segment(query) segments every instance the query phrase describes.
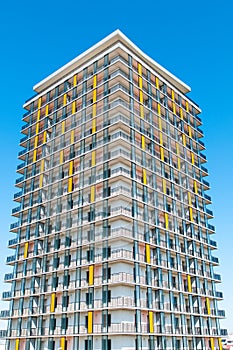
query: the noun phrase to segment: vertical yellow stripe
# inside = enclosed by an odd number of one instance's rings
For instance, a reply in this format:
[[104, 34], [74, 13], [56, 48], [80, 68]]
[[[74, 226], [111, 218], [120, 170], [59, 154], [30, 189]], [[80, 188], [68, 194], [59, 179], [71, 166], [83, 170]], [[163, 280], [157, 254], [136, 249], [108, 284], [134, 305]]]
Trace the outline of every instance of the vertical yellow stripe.
[[189, 105], [187, 101], [186, 102], [186, 111], [189, 112]]
[[97, 77], [95, 74], [93, 77], [93, 88], [96, 88], [97, 84]]
[[19, 344], [20, 340], [18, 339], [16, 339], [15, 344], [15, 350], [19, 350]]
[[74, 143], [74, 130], [72, 130], [71, 133], [70, 140], [71, 144]]
[[61, 350], [65, 350], [65, 337], [62, 337], [60, 340], [60, 346]]
[[159, 128], [162, 132], [162, 121], [160, 117], [159, 116], [158, 121]]
[[166, 194], [166, 180], [164, 179], [162, 179], [163, 191], [164, 194]]
[[41, 110], [38, 110], [37, 115], [37, 122], [40, 120]]
[[188, 129], [189, 137], [192, 138], [192, 129], [190, 125], [189, 124]]
[[41, 108], [42, 99], [41, 96], [38, 100], [38, 109]]
[[92, 123], [92, 133], [95, 133], [96, 131], [96, 118], [93, 118]]
[[182, 138], [183, 144], [186, 148], [186, 138], [185, 134], [182, 134]]
[[141, 139], [142, 149], [145, 150], [145, 136], [142, 135]]
[[160, 145], [163, 145], [163, 135], [161, 131], [160, 134]]
[[43, 174], [41, 174], [39, 180], [39, 188], [42, 188], [43, 186]]
[[191, 205], [192, 205], [191, 195], [189, 191], [188, 193], [188, 204]]
[[62, 164], [64, 159], [64, 152], [62, 149], [60, 152], [60, 164]]
[[95, 201], [95, 186], [93, 186], [95, 185], [91, 186], [91, 194], [90, 199], [91, 203]]
[[142, 74], [142, 66], [139, 62], [138, 64], [138, 72], [141, 77]]
[[89, 285], [93, 285], [94, 283], [94, 265], [90, 265], [89, 268]]
[[50, 311], [50, 312], [54, 312], [55, 308], [55, 304], [56, 294], [54, 293], [52, 293], [51, 296]]
[[38, 136], [35, 136], [34, 144], [34, 148], [37, 148], [38, 144]]
[[221, 338], [218, 338], [219, 350], [220, 350], [224, 349], [222, 347], [222, 342]]
[[67, 96], [66, 92], [63, 96], [63, 106], [65, 106], [67, 102]]
[[37, 159], [37, 150], [34, 150], [33, 155], [33, 161], [34, 163]]
[[[139, 99], [141, 104], [143, 104], [143, 93], [141, 89], [139, 93], [140, 98], [141, 99]], [[139, 79], [142, 80], [142, 78]]]
[[195, 158], [193, 152], [191, 152], [191, 162], [194, 166], [195, 162]]
[[159, 103], [158, 102], [157, 108], [159, 117], [161, 114], [161, 107]]
[[68, 193], [72, 192], [73, 188], [73, 180], [71, 176], [68, 180]]
[[45, 108], [45, 115], [46, 117], [49, 113], [49, 105], [47, 104]]
[[149, 331], [150, 333], [154, 333], [154, 320], [153, 311], [149, 311]]
[[97, 103], [93, 104], [92, 113], [93, 117], [95, 117], [97, 113], [97, 109], [96, 104]]
[[88, 333], [92, 333], [93, 331], [93, 313], [94, 312], [90, 311], [88, 313]]
[[193, 182], [193, 185], [195, 194], [198, 194], [197, 183], [195, 179]]
[[151, 262], [150, 249], [150, 245], [148, 244], [147, 243], [145, 247], [146, 249], [146, 262], [149, 263]]
[[164, 152], [163, 147], [160, 147], [160, 157], [163, 162], [164, 160]]
[[210, 337], [212, 338], [210, 338], [211, 350], [215, 350], [214, 343], [214, 338]]
[[92, 154], [92, 158], [91, 162], [92, 160], [91, 165], [94, 166], [96, 165], [96, 151], [93, 151]]
[[165, 228], [168, 229], [169, 227], [168, 214], [166, 213], [164, 213], [165, 223]]
[[24, 258], [27, 258], [28, 256], [28, 252], [29, 244], [30, 243], [26, 242], [24, 248]]
[[176, 114], [176, 106], [174, 102], [172, 104], [173, 114]]
[[143, 184], [145, 184], [146, 186], [147, 182], [147, 176], [146, 171], [147, 170], [143, 169]]
[[36, 134], [40, 133], [39, 132], [39, 123], [37, 123], [36, 126]]
[[93, 102], [95, 103], [97, 99], [97, 91], [95, 88], [93, 91]]
[[156, 76], [155, 81], [157, 90], [158, 88], [159, 90], [159, 80]]
[[144, 109], [142, 103], [140, 106], [140, 115], [143, 120], [144, 118]]
[[210, 306], [210, 302], [208, 296], [206, 299], [206, 306], [208, 315], [212, 314], [211, 313]]
[[43, 144], [45, 144], [47, 140], [47, 133], [48, 132], [44, 131], [43, 136]]
[[179, 109], [180, 117], [183, 121], [183, 109], [180, 107]]
[[74, 100], [72, 103], [72, 114], [75, 114], [76, 110], [76, 103]]
[[65, 121], [62, 121], [62, 133], [66, 132], [65, 131]]
[[178, 156], [180, 153], [179, 149], [179, 145], [180, 144], [176, 143], [176, 151]]
[[178, 170], [182, 169], [181, 168], [181, 164], [179, 156], [177, 159]]
[[77, 75], [74, 75], [73, 80], [73, 85], [76, 86], [77, 84]]
[[192, 288], [191, 279], [190, 275], [187, 276], [188, 288], [188, 292], [192, 292]]
[[189, 207], [189, 211], [190, 221], [194, 221], [193, 218], [193, 211], [191, 207]]
[[171, 91], [172, 98], [173, 102], [175, 98], [174, 90]]
[[71, 160], [69, 164], [69, 176], [73, 175], [73, 160]]

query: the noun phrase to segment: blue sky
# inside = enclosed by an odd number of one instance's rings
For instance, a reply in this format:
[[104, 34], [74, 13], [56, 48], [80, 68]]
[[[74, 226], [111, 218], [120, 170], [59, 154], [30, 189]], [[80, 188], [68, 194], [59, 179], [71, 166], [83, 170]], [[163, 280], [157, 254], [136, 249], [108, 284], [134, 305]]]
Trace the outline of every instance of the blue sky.
[[[203, 110], [202, 116], [205, 140], [211, 189], [209, 193], [212, 197], [215, 217], [211, 223], [216, 226], [216, 235], [212, 238], [217, 240], [219, 250], [213, 254], [220, 258], [220, 267], [215, 270], [222, 275], [223, 282], [217, 289], [223, 291], [225, 299], [219, 308], [226, 310], [227, 319], [222, 322], [222, 327], [233, 331], [233, 307], [232, 296], [233, 284], [232, 271], [233, 233], [232, 227], [233, 207], [232, 203], [233, 193], [232, 179], [233, 167], [232, 157], [233, 145], [233, 112], [231, 106], [233, 91], [233, 48], [232, 44], [233, 32], [232, 17], [233, 3], [229, 0], [220, 3], [215, 0], [199, 1], [145, 1], [95, 1], [91, 0], [87, 2], [71, 0], [67, 3], [61, 0], [33, 2], [26, 0], [19, 2], [15, 0], [0, 4], [0, 32], [1, 54], [0, 76], [1, 116], [0, 141], [1, 156], [0, 211], [0, 247], [1, 281], [10, 268], [4, 265], [6, 256], [14, 253], [6, 248], [7, 241], [14, 236], [8, 232], [9, 224], [15, 221], [10, 215], [11, 209], [18, 205], [12, 201], [13, 194], [18, 191], [14, 187], [16, 176], [15, 170], [18, 163], [16, 157], [19, 150], [20, 129], [22, 125], [21, 119], [23, 112], [22, 106], [25, 100], [33, 95], [32, 86], [116, 29], [118, 28], [146, 53], [193, 88], [189, 96], [197, 102]], [[0, 291], [8, 290], [9, 286], [0, 282]], [[8, 308], [1, 301], [0, 308]]]

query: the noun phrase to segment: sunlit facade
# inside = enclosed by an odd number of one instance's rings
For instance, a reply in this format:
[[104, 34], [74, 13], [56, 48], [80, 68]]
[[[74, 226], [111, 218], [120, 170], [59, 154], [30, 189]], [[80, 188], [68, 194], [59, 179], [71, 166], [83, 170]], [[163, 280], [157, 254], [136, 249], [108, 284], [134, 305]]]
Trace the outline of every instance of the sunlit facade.
[[206, 160], [198, 106], [186, 96], [190, 88], [146, 55], [120, 32], [116, 31], [35, 86], [36, 94], [25, 103], [23, 134], [20, 144], [23, 148], [19, 155], [22, 162], [16, 170], [21, 176], [15, 181], [19, 190], [13, 198], [19, 205], [11, 212], [17, 219], [10, 229], [17, 236], [9, 241], [9, 247], [15, 250], [15, 254], [6, 259], [13, 268], [13, 272], [5, 276], [5, 281], [11, 283], [11, 290], [3, 293], [3, 299], [10, 301], [10, 311], [2, 311], [2, 316], [8, 319], [6, 350], [79, 349], [90, 350], [151, 349], [170, 350], [221, 349], [219, 320], [225, 313], [217, 308], [217, 301], [223, 298], [217, 287], [221, 277], [213, 271], [219, 260], [211, 253], [217, 246], [212, 237], [215, 228], [208, 221], [214, 216], [207, 207], [212, 201], [208, 194], [209, 184], [205, 179], [209, 172], [204, 166]]

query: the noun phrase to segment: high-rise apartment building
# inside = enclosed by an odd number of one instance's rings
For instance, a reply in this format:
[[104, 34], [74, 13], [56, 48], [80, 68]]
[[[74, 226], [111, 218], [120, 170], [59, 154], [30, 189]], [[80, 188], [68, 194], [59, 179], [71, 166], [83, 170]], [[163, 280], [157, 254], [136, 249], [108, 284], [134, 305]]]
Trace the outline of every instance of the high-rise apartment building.
[[80, 349], [89, 350], [151, 349], [172, 350], [208, 350], [221, 349], [219, 320], [225, 312], [218, 310], [217, 302], [222, 299], [222, 293], [215, 288], [221, 277], [213, 271], [219, 260], [211, 253], [217, 247], [212, 237], [215, 228], [209, 223], [213, 212], [207, 208], [212, 201], [208, 194], [209, 184], [205, 179], [209, 171], [202, 165], [206, 162], [198, 106], [186, 96], [190, 88], [145, 54], [120, 32], [116, 31], [33, 87], [37, 94], [25, 103], [23, 134], [20, 144], [24, 149], [18, 153], [22, 163], [16, 168], [20, 176], [15, 183], [20, 190], [13, 198], [20, 205], [11, 212], [17, 219], [10, 229], [17, 236], [9, 241], [9, 247], [16, 250], [14, 255], [7, 258], [7, 263], [13, 266], [13, 272], [5, 276], [5, 281], [11, 283], [11, 290], [3, 293], [3, 299], [10, 301], [10, 310], [1, 312], [8, 319], [6, 350]]

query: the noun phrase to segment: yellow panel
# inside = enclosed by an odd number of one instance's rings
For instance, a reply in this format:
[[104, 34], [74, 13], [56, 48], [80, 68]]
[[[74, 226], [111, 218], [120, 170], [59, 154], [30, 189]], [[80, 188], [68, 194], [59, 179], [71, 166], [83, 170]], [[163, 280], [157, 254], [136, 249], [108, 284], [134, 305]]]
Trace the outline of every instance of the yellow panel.
[[156, 88], [159, 89], [159, 80], [156, 76], [155, 80], [156, 84]]
[[67, 102], [67, 96], [66, 92], [63, 96], [63, 105], [65, 106]]
[[178, 156], [180, 153], [179, 149], [179, 145], [180, 144], [176, 143], [176, 151]]
[[98, 76], [94, 75], [93, 80], [93, 87], [94, 89], [97, 85], [97, 77]]
[[62, 337], [60, 340], [60, 346], [61, 350], [65, 350], [65, 337]]
[[37, 152], [38, 151], [34, 150], [33, 155], [33, 162], [35, 162], [37, 158]]
[[143, 169], [143, 184], [147, 184], [147, 178], [146, 171], [147, 170]]
[[60, 164], [64, 163], [63, 162], [64, 156], [64, 152], [62, 149], [60, 152]]
[[93, 103], [92, 113], [93, 117], [95, 117], [97, 113], [96, 110], [97, 112], [96, 102], [94, 105]]
[[174, 102], [172, 103], [173, 113], [176, 114], [176, 106]]
[[[139, 76], [139, 88], [142, 89], [142, 78], [143, 77]], [[141, 92], [141, 91], [140, 90], [140, 92]]]
[[76, 103], [74, 100], [72, 103], [72, 114], [75, 114], [76, 110]]
[[193, 182], [194, 190], [195, 194], [198, 194], [197, 183], [195, 179]]
[[96, 131], [96, 118], [93, 118], [92, 123], [92, 133], [95, 133]]
[[195, 160], [193, 152], [191, 152], [191, 161], [193, 165], [195, 164]]
[[41, 108], [42, 99], [41, 96], [38, 100], [38, 109]]
[[36, 134], [40, 133], [39, 132], [39, 123], [37, 123], [36, 126]]
[[190, 275], [187, 276], [188, 288], [188, 292], [192, 292], [192, 286], [191, 279]]
[[24, 248], [24, 258], [27, 258], [28, 256], [28, 252], [29, 244], [30, 243], [26, 242]]
[[164, 213], [165, 223], [165, 228], [168, 229], [169, 227], [168, 214], [166, 213]]
[[91, 162], [92, 166], [94, 166], [96, 165], [96, 151], [93, 151], [92, 154], [92, 164]]
[[180, 117], [183, 121], [183, 111], [181, 107], [179, 109], [180, 115]]
[[94, 312], [90, 311], [88, 313], [88, 333], [92, 333], [93, 331], [93, 313]]
[[186, 138], [185, 134], [182, 134], [182, 138], [183, 144], [186, 148]]
[[189, 209], [190, 221], [194, 221], [193, 218], [193, 211], [191, 207], [189, 207]]
[[186, 102], [186, 111], [189, 112], [189, 105], [187, 101]]
[[172, 99], [174, 102], [175, 96], [174, 91], [173, 89], [171, 93], [172, 95]]
[[62, 133], [66, 132], [65, 131], [65, 121], [62, 121]]
[[20, 340], [18, 339], [16, 339], [15, 344], [15, 350], [19, 350], [19, 344]]
[[191, 205], [192, 205], [191, 195], [189, 191], [188, 193], [188, 204]]
[[77, 75], [74, 75], [73, 80], [73, 85], [76, 86], [77, 84]]
[[50, 311], [50, 312], [54, 312], [55, 308], [55, 305], [56, 293], [52, 293], [51, 296]]
[[97, 98], [97, 91], [95, 88], [93, 91], [93, 102], [96, 102]]
[[163, 145], [163, 135], [161, 131], [160, 134], [160, 145]]
[[162, 180], [163, 188], [163, 193], [166, 194], [166, 180], [164, 179]]
[[212, 338], [210, 338], [211, 350], [215, 350], [214, 343], [214, 338], [210, 337]]
[[139, 62], [138, 64], [138, 71], [139, 75], [142, 75], [142, 66]]
[[42, 111], [38, 110], [37, 115], [37, 121], [41, 120], [40, 119], [41, 112]]
[[140, 115], [143, 120], [144, 118], [144, 112], [143, 105], [140, 105]]
[[146, 249], [146, 262], [149, 263], [151, 262], [150, 249], [150, 245], [148, 244], [147, 243], [145, 247]]
[[157, 108], [158, 110], [158, 115], [161, 115], [161, 107], [159, 103], [158, 104]]
[[69, 164], [69, 176], [73, 175], [73, 160], [71, 160]]
[[149, 311], [149, 331], [150, 333], [154, 333], [154, 318], [153, 311]]
[[144, 104], [143, 103], [143, 93], [140, 89], [139, 97], [140, 95], [140, 103]]
[[178, 171], [179, 170], [181, 169], [181, 165], [180, 158], [177, 158]]
[[40, 175], [39, 184], [39, 188], [42, 188], [43, 186], [43, 174]]
[[94, 281], [94, 265], [90, 265], [89, 268], [89, 285], [93, 285]]
[[192, 129], [190, 125], [189, 124], [188, 129], [189, 137], [192, 138]]
[[220, 350], [224, 349], [222, 347], [222, 339], [220, 338], [218, 338], [219, 350]]
[[162, 161], [164, 161], [164, 152], [163, 147], [160, 147], [160, 156]]
[[91, 192], [90, 201], [93, 202], [95, 201], [95, 186], [93, 186], [95, 185], [91, 186]]
[[208, 296], [206, 299], [206, 306], [208, 315], [212, 314], [211, 313], [210, 306], [210, 302]]
[[142, 149], [145, 150], [145, 136], [142, 135], [141, 139]]
[[71, 176], [68, 180], [68, 193], [72, 192], [73, 188], [73, 180]]
[[46, 105], [45, 110], [45, 115], [46, 117], [49, 113], [49, 105]]
[[43, 172], [44, 170], [44, 165], [45, 163], [43, 158], [41, 161], [41, 166], [40, 171]]
[[43, 144], [46, 143], [47, 139], [47, 133], [48, 132], [44, 131], [43, 136]]
[[35, 136], [34, 144], [34, 148], [37, 148], [38, 144], [38, 136]]
[[70, 140], [71, 144], [74, 143], [74, 130], [72, 130], [71, 133]]

